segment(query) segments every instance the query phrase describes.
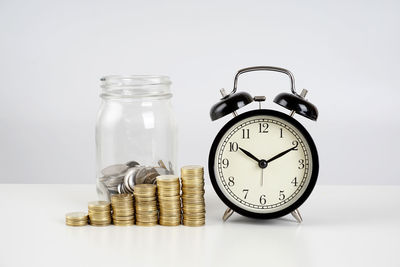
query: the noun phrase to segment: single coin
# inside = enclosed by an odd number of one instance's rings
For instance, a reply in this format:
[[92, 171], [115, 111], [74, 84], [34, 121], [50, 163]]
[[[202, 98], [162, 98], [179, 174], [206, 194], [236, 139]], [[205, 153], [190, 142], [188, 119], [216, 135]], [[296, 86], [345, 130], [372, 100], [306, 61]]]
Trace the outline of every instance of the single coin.
[[138, 222], [137, 220], [136, 225], [141, 226], [153, 226], [157, 225], [157, 222]]
[[83, 222], [75, 223], [77, 222], [70, 222], [66, 221], [66, 225], [69, 226], [73, 226], [75, 227], [80, 226], [84, 226], [88, 225], [88, 222], [87, 221]]
[[130, 161], [126, 163], [125, 164], [125, 165], [131, 168], [132, 167], [134, 167], [141, 164], [137, 163], [139, 162], [134, 161]]
[[183, 166], [181, 169], [181, 171], [187, 172], [192, 171], [202, 171], [204, 170], [203, 166], [199, 165], [185, 165], [187, 166]]
[[140, 166], [135, 166], [130, 168], [129, 168], [125, 174], [124, 179], [124, 183], [125, 187], [131, 191], [135, 190], [134, 189], [134, 183], [135, 177], [140, 169]]
[[157, 183], [179, 183], [179, 176], [175, 175], [160, 175], [155, 179], [157, 179]]
[[205, 225], [205, 221], [203, 222], [204, 221], [200, 222], [193, 222], [183, 221], [183, 225], [186, 226], [194, 227], [203, 226]]
[[158, 173], [154, 168], [150, 168], [144, 178], [144, 183], [149, 184], [155, 184], [156, 182], [156, 178], [159, 174]]
[[176, 196], [158, 196], [158, 199], [161, 203], [161, 201], [164, 202], [168, 202], [172, 201], [170, 202], [180, 201], [180, 196], [178, 195]]
[[134, 221], [129, 221], [131, 222], [114, 222], [112, 223], [116, 226], [133, 226], [135, 224]]
[[79, 220], [84, 220], [86, 219], [87, 221], [87, 213], [85, 212], [70, 212], [65, 215], [66, 217], [66, 219]]
[[108, 201], [92, 201], [88, 203], [88, 207], [91, 208], [96, 208], [94, 209], [99, 208], [104, 209], [109, 208], [111, 203]]
[[137, 184], [134, 186], [134, 190], [137, 191], [155, 191], [156, 187], [156, 185], [152, 184]]

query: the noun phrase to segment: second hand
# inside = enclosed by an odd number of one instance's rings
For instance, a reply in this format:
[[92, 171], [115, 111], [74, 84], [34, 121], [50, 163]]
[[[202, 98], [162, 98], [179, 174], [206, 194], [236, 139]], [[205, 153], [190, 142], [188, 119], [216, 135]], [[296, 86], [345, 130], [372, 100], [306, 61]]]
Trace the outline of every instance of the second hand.
[[263, 173], [264, 169], [261, 169], [261, 186], [263, 186]]

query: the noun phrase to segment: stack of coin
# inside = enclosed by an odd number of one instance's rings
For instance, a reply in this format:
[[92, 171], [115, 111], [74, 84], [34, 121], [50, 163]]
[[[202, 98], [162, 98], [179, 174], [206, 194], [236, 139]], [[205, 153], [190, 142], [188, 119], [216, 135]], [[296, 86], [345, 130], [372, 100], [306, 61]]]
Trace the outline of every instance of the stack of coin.
[[182, 191], [182, 196], [183, 218], [183, 224], [187, 226], [201, 226], [205, 224], [205, 216], [204, 185], [204, 170], [202, 166], [192, 165], [188, 166], [181, 167]]
[[176, 226], [181, 224], [181, 213], [180, 190], [180, 184], [179, 177], [174, 175], [161, 175], [157, 177], [157, 187], [160, 215], [159, 221], [160, 225], [171, 226]]
[[71, 226], [83, 226], [88, 224], [88, 217], [87, 213], [83, 212], [72, 212], [66, 214], [66, 225]]
[[90, 224], [96, 226], [105, 226], [111, 224], [111, 207], [110, 202], [106, 201], [93, 201], [88, 203], [88, 209]]
[[113, 212], [112, 216], [114, 225], [121, 226], [135, 225], [134, 224], [134, 212], [133, 195], [131, 194], [118, 194], [116, 195], [112, 195], [111, 198], [111, 203]]
[[156, 195], [156, 185], [152, 184], [138, 184], [134, 186], [135, 207], [136, 211], [136, 224], [142, 226], [153, 226], [157, 224], [158, 219], [158, 215]]

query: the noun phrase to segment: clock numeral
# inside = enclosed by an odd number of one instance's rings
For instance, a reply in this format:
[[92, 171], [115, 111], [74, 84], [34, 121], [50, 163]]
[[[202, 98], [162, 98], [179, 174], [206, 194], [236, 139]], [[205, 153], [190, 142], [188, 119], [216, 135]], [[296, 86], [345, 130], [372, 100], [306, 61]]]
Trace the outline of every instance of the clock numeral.
[[225, 169], [228, 168], [229, 164], [229, 160], [226, 158], [222, 160], [223, 169], [224, 167]]
[[228, 185], [231, 187], [235, 185], [234, 178], [235, 177], [231, 176], [228, 178]]
[[232, 152], [236, 152], [238, 149], [238, 143], [234, 142], [229, 142], [230, 147], [229, 151]]
[[299, 163], [298, 169], [304, 169], [305, 166], [304, 159], [301, 159], [298, 161]]
[[266, 195], [261, 195], [259, 200], [260, 202], [260, 204], [265, 205], [266, 203]]
[[283, 130], [284, 129], [280, 128], [280, 138], [283, 138]]
[[246, 199], [249, 191], [249, 189], [243, 189], [242, 192], [245, 193], [244, 198], [245, 199]]
[[284, 190], [280, 190], [279, 196], [279, 200], [281, 200], [281, 201], [285, 199], [285, 197]]
[[298, 182], [297, 181], [297, 177], [296, 177], [291, 181], [291, 185], [292, 184], [295, 186], [297, 186]]
[[268, 130], [267, 130], [269, 126], [268, 123], [259, 123], [259, 133], [268, 133]]
[[242, 139], [249, 139], [249, 129], [242, 129]]
[[295, 147], [293, 150], [297, 151], [299, 149], [297, 147], [299, 143], [297, 142], [299, 141], [294, 141], [293, 140], [292, 145], [296, 146]]

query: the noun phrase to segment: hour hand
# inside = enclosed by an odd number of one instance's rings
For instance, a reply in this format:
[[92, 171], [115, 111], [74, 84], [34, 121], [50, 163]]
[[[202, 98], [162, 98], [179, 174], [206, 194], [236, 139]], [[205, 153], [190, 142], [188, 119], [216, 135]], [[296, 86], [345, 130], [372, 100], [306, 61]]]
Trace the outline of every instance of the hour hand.
[[239, 148], [240, 150], [249, 157], [256, 161], [258, 164], [260, 161], [260, 160], [252, 154], [246, 150], [240, 147]]

